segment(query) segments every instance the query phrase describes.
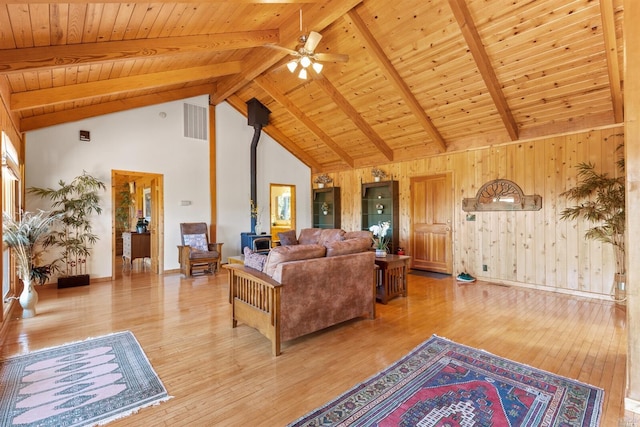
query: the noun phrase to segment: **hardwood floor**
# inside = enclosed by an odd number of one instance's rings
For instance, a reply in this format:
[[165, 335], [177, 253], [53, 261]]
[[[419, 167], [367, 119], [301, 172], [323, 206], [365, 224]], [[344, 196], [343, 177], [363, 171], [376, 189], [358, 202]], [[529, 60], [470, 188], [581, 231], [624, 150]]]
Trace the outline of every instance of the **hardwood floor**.
[[15, 309], [0, 350], [0, 358], [118, 331], [132, 330], [173, 399], [112, 423], [108, 426], [196, 426], [285, 425], [381, 370], [434, 334], [542, 369], [606, 389], [602, 426], [640, 426], [640, 418], [623, 413], [626, 344], [625, 311], [613, 303], [487, 283], [459, 284], [453, 278], [439, 279], [409, 274], [409, 297], [392, 299], [387, 306], [378, 303], [376, 320], [359, 319], [283, 344], [283, 355], [273, 358], [269, 341], [256, 331], [241, 324], [232, 330], [225, 270], [214, 277], [182, 279], [178, 273], [160, 276], [135, 269], [112, 282], [93, 283], [88, 287], [57, 290], [53, 287], [38, 288], [40, 298], [37, 317], [20, 320], [21, 308]]

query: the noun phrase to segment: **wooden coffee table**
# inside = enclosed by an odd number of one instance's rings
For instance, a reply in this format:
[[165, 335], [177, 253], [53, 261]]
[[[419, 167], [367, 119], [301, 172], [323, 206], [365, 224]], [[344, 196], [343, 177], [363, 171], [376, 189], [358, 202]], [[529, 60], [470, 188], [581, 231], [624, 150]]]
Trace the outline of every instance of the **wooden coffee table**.
[[386, 304], [391, 299], [397, 296], [407, 296], [407, 275], [411, 256], [388, 254], [386, 257], [375, 257], [375, 263], [380, 268], [377, 272], [376, 297], [382, 304]]

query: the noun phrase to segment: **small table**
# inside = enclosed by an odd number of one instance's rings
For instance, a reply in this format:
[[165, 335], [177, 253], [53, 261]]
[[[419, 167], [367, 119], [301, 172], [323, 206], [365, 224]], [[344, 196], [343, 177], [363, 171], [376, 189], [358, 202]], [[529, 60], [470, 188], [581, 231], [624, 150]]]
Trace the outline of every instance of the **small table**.
[[122, 232], [123, 244], [123, 252], [122, 256], [123, 260], [123, 269], [126, 265], [133, 266], [133, 261], [137, 258], [143, 258], [143, 269], [144, 267], [144, 258], [151, 258], [150, 239], [150, 233], [148, 232], [143, 233], [127, 232]]
[[377, 275], [376, 297], [382, 304], [386, 304], [388, 300], [400, 295], [407, 297], [407, 275], [411, 256], [388, 254], [386, 257], [375, 257], [375, 263], [379, 268]]

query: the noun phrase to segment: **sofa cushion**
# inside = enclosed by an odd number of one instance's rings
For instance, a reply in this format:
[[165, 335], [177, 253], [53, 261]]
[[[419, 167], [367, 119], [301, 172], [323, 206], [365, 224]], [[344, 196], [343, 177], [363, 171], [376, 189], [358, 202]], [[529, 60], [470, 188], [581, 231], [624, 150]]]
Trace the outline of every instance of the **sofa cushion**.
[[279, 246], [271, 249], [267, 257], [263, 270], [267, 275], [272, 276], [277, 266], [281, 263], [292, 261], [309, 259], [313, 258], [324, 257], [327, 249], [322, 245], [307, 244], [301, 245]]
[[361, 238], [354, 238], [342, 241], [335, 241], [327, 243], [325, 245], [327, 249], [326, 255], [327, 257], [357, 253], [366, 251], [372, 247], [372, 240], [368, 238]]
[[362, 230], [358, 231], [351, 231], [345, 232], [344, 239], [346, 240], [356, 238], [366, 238], [371, 240], [372, 242], [373, 235], [371, 231], [365, 230]]
[[244, 257], [245, 255], [244, 264], [245, 266], [261, 271], [263, 270], [266, 261], [267, 255], [259, 253], [253, 251], [248, 247], [244, 247]]
[[344, 240], [345, 231], [340, 229], [322, 229], [320, 233], [318, 244], [325, 245], [331, 242], [340, 241]]
[[207, 239], [205, 234], [201, 233], [202, 234], [185, 234], [183, 237], [185, 246], [189, 246], [193, 249], [199, 251], [207, 252], [208, 250]]
[[278, 232], [278, 236], [281, 246], [298, 245], [298, 242], [299, 243], [296, 237], [296, 231], [294, 230], [288, 230], [290, 231], [282, 232]]
[[298, 238], [298, 242], [300, 245], [313, 244], [318, 244], [320, 238], [320, 234], [323, 229], [315, 228], [306, 228], [301, 230]]

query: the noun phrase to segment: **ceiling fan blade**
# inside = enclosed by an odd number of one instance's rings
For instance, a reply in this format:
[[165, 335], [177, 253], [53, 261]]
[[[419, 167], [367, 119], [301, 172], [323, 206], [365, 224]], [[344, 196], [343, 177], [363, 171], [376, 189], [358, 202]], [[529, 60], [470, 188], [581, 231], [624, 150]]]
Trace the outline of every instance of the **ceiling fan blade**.
[[317, 53], [313, 56], [317, 61], [326, 62], [348, 62], [350, 56], [343, 54], [321, 53]]
[[297, 51], [283, 47], [278, 45], [272, 44], [266, 44], [263, 46], [270, 48], [282, 51], [295, 56], [299, 56], [299, 54]]
[[313, 52], [319, 43], [322, 38], [322, 35], [316, 32], [312, 31], [311, 31], [305, 43], [304, 48], [307, 52]]

